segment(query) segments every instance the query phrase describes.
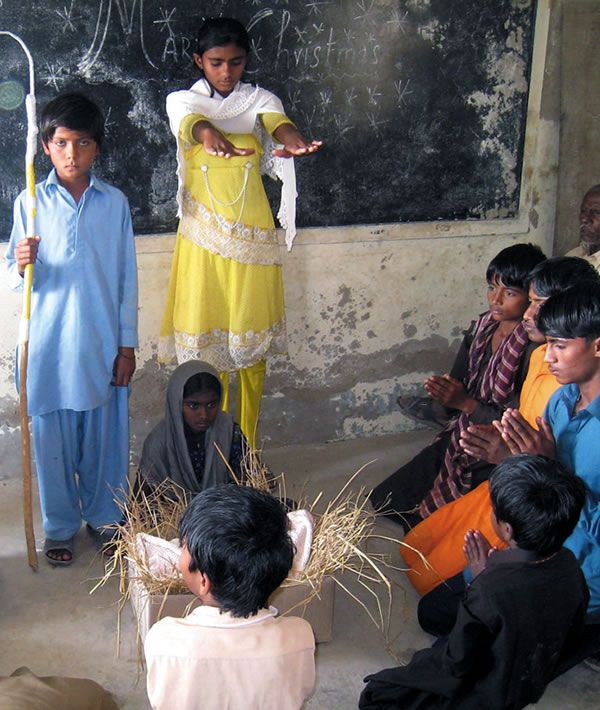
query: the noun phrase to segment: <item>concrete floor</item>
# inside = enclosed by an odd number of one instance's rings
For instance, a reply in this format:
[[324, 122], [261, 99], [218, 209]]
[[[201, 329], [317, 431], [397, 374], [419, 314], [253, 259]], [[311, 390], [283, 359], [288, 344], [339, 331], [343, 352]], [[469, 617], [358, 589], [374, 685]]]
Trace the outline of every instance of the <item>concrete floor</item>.
[[[39, 675], [60, 674], [92, 678], [113, 692], [119, 705], [126, 710], [146, 710], [150, 707], [145, 695], [144, 677], [137, 674], [138, 653], [133, 615], [129, 606], [123, 610], [119, 651], [117, 640], [118, 584], [113, 580], [90, 596], [94, 582], [102, 573], [101, 563], [82, 528], [75, 541], [76, 560], [70, 568], [52, 568], [40, 557], [39, 572], [34, 572], [27, 566], [21, 508], [21, 484], [15, 473], [0, 469], [0, 558], [0, 675], [6, 675], [24, 664]], [[297, 495], [304, 483], [309, 497], [321, 491], [330, 498], [337, 493], [350, 475], [367, 462], [373, 461], [355, 482], [353, 487], [370, 489], [431, 439], [431, 430], [398, 435], [309, 446], [291, 446], [264, 452], [265, 459], [275, 473], [285, 472], [289, 493]], [[345, 710], [355, 708], [365, 674], [396, 664], [385, 650], [382, 637], [360, 607], [339, 589], [336, 594], [333, 641], [319, 645], [317, 652], [317, 684], [313, 697], [305, 704], [305, 710]], [[582, 664], [552, 683], [536, 707], [544, 710], [595, 709], [600, 706], [600, 675]], [[399, 571], [393, 576], [396, 583], [392, 632], [394, 653], [403, 661], [408, 661], [414, 651], [430, 644], [432, 639], [420, 630], [415, 619], [416, 593]], [[397, 546], [388, 543], [385, 551], [391, 555], [392, 563], [401, 564]], [[400, 536], [400, 531], [391, 524], [383, 524], [381, 532]], [[40, 549], [43, 536], [38, 514], [35, 525]]]

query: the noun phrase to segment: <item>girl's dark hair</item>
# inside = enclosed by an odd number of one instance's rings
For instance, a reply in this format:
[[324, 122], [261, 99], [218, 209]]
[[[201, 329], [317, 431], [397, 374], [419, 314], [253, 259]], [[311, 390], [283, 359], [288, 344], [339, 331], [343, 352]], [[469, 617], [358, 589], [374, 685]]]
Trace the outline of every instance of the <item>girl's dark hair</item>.
[[486, 276], [487, 282], [501, 281], [504, 286], [508, 287], [519, 288], [523, 290], [527, 289], [529, 274], [535, 266], [546, 258], [542, 250], [537, 246], [530, 243], [526, 244], [522, 243], [505, 248], [494, 257], [487, 267]]
[[196, 496], [183, 514], [180, 523], [180, 538], [185, 544], [191, 557], [189, 568], [190, 573], [198, 571], [208, 576], [212, 586], [211, 593], [223, 611], [228, 611], [237, 617], [246, 617], [267, 606], [269, 597], [285, 579], [293, 563], [294, 547], [288, 531], [288, 519], [281, 502], [268, 493], [251, 487], [229, 484], [206, 489]]
[[567, 339], [584, 338], [589, 342], [594, 339], [600, 337], [600, 281], [588, 281], [581, 282], [575, 287], [549, 298], [541, 307], [537, 317], [537, 327], [544, 336]]
[[231, 18], [219, 17], [206, 19], [198, 31], [196, 52], [201, 57], [207, 51], [215, 47], [221, 47], [233, 44], [245, 50], [248, 56], [251, 52], [250, 38], [243, 24], [237, 20]]
[[508, 457], [494, 469], [489, 482], [491, 503], [497, 520], [511, 524], [514, 540], [521, 549], [534, 552], [541, 556], [549, 555], [558, 551], [577, 523], [586, 498], [587, 489], [583, 480], [571, 472], [561, 462], [537, 455], [520, 454]]
[[95, 142], [99, 148], [104, 136], [104, 117], [98, 105], [79, 92], [72, 92], [59, 95], [45, 106], [41, 115], [41, 138], [46, 145], [52, 140], [55, 130], [59, 127], [64, 127], [74, 131], [86, 132]]
[[549, 298], [577, 285], [583, 282], [589, 281], [600, 282], [600, 275], [591, 263], [579, 257], [558, 256], [547, 259], [536, 266], [531, 272], [529, 278], [529, 284], [533, 286], [536, 295], [541, 298]]
[[220, 398], [222, 391], [221, 383], [218, 378], [207, 372], [200, 372], [190, 377], [186, 382], [183, 391], [183, 399], [184, 399], [194, 394], [208, 391], [216, 393]]

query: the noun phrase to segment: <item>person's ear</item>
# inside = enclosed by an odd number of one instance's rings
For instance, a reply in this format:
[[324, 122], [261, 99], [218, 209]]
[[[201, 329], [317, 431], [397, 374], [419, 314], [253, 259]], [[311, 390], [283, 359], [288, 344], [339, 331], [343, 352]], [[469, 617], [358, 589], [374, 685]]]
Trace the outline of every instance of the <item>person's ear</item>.
[[198, 585], [197, 589], [199, 597], [204, 597], [210, 593], [212, 589], [212, 584], [206, 573], [198, 572], [199, 576], [198, 581]]
[[594, 350], [594, 355], [596, 358], [600, 358], [600, 338], [596, 338], [593, 342]]
[[203, 71], [203, 64], [202, 59], [200, 55], [196, 53], [193, 53], [193, 55], [194, 61], [197, 67], [202, 71]]
[[48, 146], [46, 142], [42, 140], [42, 146], [44, 153], [48, 156], [50, 156], [50, 152]]
[[513, 535], [513, 529], [511, 524], [504, 521], [498, 521], [499, 526], [503, 534], [503, 540], [508, 543], [514, 540]]

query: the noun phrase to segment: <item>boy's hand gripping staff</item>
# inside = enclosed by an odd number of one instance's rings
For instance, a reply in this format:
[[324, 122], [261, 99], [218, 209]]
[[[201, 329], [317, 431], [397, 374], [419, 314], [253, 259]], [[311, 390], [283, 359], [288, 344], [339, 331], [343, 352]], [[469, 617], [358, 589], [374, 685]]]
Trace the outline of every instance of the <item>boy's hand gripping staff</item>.
[[[24, 292], [23, 309], [19, 335], [19, 352], [20, 356], [19, 367], [20, 417], [22, 452], [24, 520], [29, 565], [36, 571], [38, 564], [33, 523], [32, 499], [31, 449], [27, 403], [27, 392], [26, 388], [31, 296], [33, 273], [33, 264], [27, 264], [24, 273]], [[27, 238], [35, 238], [35, 225], [36, 203], [34, 164], [37, 142], [37, 133], [34, 70], [33, 60], [29, 50], [21, 38], [9, 31], [0, 31], [0, 36], [4, 35], [12, 38], [20, 44], [28, 59], [30, 91], [25, 100], [28, 127], [25, 158], [26, 170], [27, 208], [27, 225], [26, 234]]]

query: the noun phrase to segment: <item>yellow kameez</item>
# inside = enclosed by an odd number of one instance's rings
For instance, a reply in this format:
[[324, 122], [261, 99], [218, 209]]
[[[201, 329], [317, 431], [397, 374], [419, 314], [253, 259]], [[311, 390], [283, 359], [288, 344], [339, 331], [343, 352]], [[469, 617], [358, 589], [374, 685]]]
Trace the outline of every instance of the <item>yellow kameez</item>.
[[[260, 176], [260, 161], [264, 148], [253, 134], [224, 134], [237, 148], [254, 148], [254, 154], [226, 159], [210, 155], [192, 138], [192, 127], [198, 120], [206, 120], [202, 115], [189, 115], [181, 123], [180, 133], [186, 164], [182, 218], [179, 225], [160, 339], [159, 358], [167, 362], [176, 355], [179, 363], [194, 359], [206, 360], [222, 373], [255, 367], [264, 373], [264, 358], [267, 352], [286, 352], [285, 310], [278, 240], [273, 218]], [[247, 393], [255, 403], [239, 401], [237, 418], [245, 434], [252, 441], [262, 393], [262, 383]], [[270, 134], [280, 125], [291, 121], [281, 114], [268, 113], [261, 116], [265, 127]], [[249, 411], [248, 421], [244, 427], [244, 410]]]

